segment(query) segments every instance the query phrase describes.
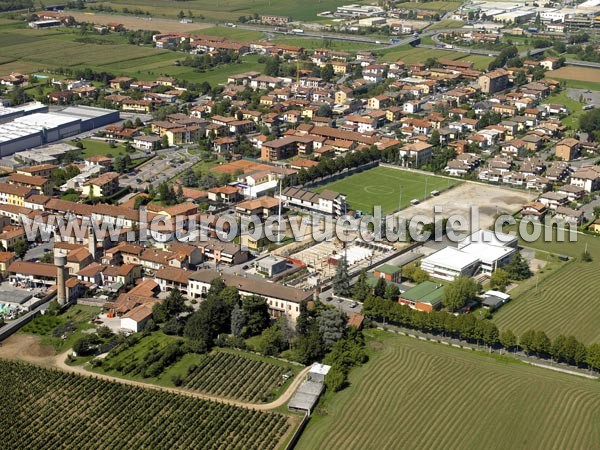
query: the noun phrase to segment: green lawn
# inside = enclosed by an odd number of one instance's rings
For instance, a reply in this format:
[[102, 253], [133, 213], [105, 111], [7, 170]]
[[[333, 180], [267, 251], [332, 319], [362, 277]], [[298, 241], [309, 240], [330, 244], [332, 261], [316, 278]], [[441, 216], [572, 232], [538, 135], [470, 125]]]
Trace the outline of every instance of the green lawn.
[[369, 330], [370, 360], [364, 366], [351, 370], [349, 387], [338, 393], [327, 392], [316, 409], [296, 448], [300, 450], [335, 449], [461, 449], [526, 449], [530, 450], [556, 448], [600, 449], [600, 383], [527, 365], [510, 358], [469, 351], [395, 335], [389, 332]]
[[[510, 329], [518, 335], [529, 329], [544, 330], [552, 339], [559, 334], [573, 335], [586, 344], [600, 341], [600, 295], [600, 279], [597, 274], [600, 257], [600, 238], [579, 233], [576, 242], [558, 242], [554, 233], [549, 236], [549, 241], [545, 241], [543, 234], [534, 242], [520, 242], [520, 245], [534, 249], [539, 253], [550, 253], [556, 255], [567, 255], [575, 259], [557, 267], [555, 264], [545, 268], [543, 273], [535, 276], [514, 291], [514, 299], [494, 314], [493, 320], [501, 330]], [[583, 262], [580, 258], [586, 247], [594, 259], [592, 262]]]
[[[567, 96], [567, 92], [566, 89], [559, 93], [551, 96], [544, 100], [544, 103], [552, 103], [564, 105], [568, 108], [569, 112], [569, 116], [565, 117], [562, 122], [573, 129], [578, 129], [579, 117], [583, 112], [582, 108], [583, 104], [578, 101], [571, 98]], [[572, 81], [568, 81], [568, 87], [576, 87], [572, 85]]]
[[[84, 139], [79, 142], [83, 142], [84, 148], [81, 153], [82, 158], [86, 158], [92, 156], [100, 155], [112, 157], [123, 156], [127, 153], [123, 144], [118, 144], [112, 149], [108, 143], [102, 140], [94, 139]], [[71, 144], [74, 145], [77, 143], [72, 141]]]
[[427, 175], [384, 167], [377, 167], [319, 187], [314, 190], [318, 192], [328, 189], [345, 194], [351, 208], [355, 210], [361, 210], [366, 213], [372, 213], [374, 205], [380, 205], [384, 214], [406, 207], [414, 199], [422, 200], [425, 196], [429, 196], [431, 191], [437, 190], [442, 191], [459, 182], [431, 175]]

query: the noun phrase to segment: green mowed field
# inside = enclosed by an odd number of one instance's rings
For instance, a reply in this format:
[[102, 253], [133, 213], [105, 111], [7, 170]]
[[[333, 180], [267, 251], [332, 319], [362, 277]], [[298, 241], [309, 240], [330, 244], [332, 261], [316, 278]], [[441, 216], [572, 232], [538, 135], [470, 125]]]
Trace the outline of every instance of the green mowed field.
[[[279, 0], [275, 1], [269, 0], [219, 0], [215, 1], [207, 0], [191, 0], [181, 4], [156, 0], [112, 0], [104, 4], [108, 4], [120, 11], [125, 7], [129, 9], [141, 9], [155, 15], [175, 18], [181, 9], [187, 14], [190, 10], [195, 18], [202, 17], [209, 21], [230, 21], [237, 20], [240, 16], [258, 14], [264, 14], [290, 16], [295, 21], [319, 20], [318, 13], [335, 10], [339, 6], [349, 3], [344, 0], [308, 0], [301, 2], [293, 0]], [[369, 3], [361, 0], [352, 3]], [[447, 2], [434, 2], [438, 4]]]
[[408, 206], [413, 199], [423, 200], [425, 196], [429, 196], [431, 191], [442, 191], [458, 183], [457, 181], [432, 175], [428, 175], [385, 167], [377, 167], [314, 189], [317, 193], [327, 189], [345, 194], [351, 208], [355, 210], [361, 210], [366, 213], [373, 213], [373, 206], [380, 205], [384, 214], [389, 213]]
[[[528, 281], [525, 290], [519, 289], [513, 300], [496, 312], [493, 320], [501, 330], [510, 329], [518, 335], [530, 329], [542, 330], [552, 338], [560, 334], [573, 335], [583, 343], [588, 344], [600, 341], [600, 279], [598, 275], [598, 263], [600, 259], [600, 238], [588, 235], [578, 234], [576, 242], [557, 242], [555, 236], [549, 236], [554, 240], [546, 243], [542, 235], [536, 242], [521, 242], [520, 245], [529, 247], [541, 252], [549, 252], [553, 254], [567, 255], [575, 259], [564, 265], [546, 276], [541, 275], [539, 281], [534, 278]], [[593, 262], [583, 262], [580, 258], [586, 246], [593, 258]]]
[[388, 332], [369, 330], [370, 361], [350, 373], [350, 386], [343, 391], [334, 394], [327, 392], [313, 415], [296, 448], [300, 450], [331, 449], [479, 449], [600, 449], [600, 383], [527, 365], [508, 358], [496, 357], [394, 335]]
[[325, 48], [334, 50], [350, 52], [364, 50], [375, 50], [383, 47], [382, 46], [369, 43], [362, 43], [325, 39], [313, 38], [291, 37], [281, 37], [279, 36], [274, 39], [274, 42], [281, 44], [299, 46], [308, 49], [320, 49]]

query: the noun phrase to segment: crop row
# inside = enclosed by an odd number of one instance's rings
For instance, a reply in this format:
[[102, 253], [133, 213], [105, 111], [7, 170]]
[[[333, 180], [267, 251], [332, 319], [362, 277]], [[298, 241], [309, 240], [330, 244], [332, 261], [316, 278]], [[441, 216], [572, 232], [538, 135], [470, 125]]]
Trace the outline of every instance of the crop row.
[[226, 352], [216, 352], [205, 357], [200, 364], [190, 367], [187, 376], [182, 383], [187, 389], [253, 402], [266, 401], [270, 392], [283, 382], [283, 376], [286, 372], [285, 368], [255, 359]]
[[3, 431], [1, 448], [38, 448], [53, 449], [77, 447], [100, 449], [125, 448], [178, 449], [201, 448], [230, 449], [274, 449], [289, 426], [286, 417], [280, 414], [262, 412], [170, 393], [145, 389], [41, 368], [21, 363], [0, 361], [0, 427]]

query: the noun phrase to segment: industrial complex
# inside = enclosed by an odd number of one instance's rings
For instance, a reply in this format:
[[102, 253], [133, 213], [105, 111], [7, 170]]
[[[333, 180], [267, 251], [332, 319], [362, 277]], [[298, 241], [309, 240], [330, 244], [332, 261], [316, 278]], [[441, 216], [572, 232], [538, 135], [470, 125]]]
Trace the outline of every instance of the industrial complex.
[[54, 142], [100, 127], [116, 122], [120, 117], [118, 111], [86, 106], [70, 106], [60, 110], [50, 112], [48, 106], [37, 102], [14, 107], [0, 107], [0, 157], [6, 157], [20, 151], [27, 150], [46, 144]]

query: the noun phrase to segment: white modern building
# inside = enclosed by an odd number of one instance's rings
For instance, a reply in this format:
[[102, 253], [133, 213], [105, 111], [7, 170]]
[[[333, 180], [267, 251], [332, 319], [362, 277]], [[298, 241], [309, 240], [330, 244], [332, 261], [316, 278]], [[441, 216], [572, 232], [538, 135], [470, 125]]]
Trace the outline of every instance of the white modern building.
[[447, 247], [425, 258], [421, 262], [421, 268], [430, 274], [432, 277], [444, 280], [452, 281], [456, 278], [461, 275], [469, 277], [474, 275], [479, 267], [480, 263], [479, 257], [468, 253], [463, 252], [455, 248]]
[[480, 262], [479, 268], [479, 272], [489, 274], [508, 263], [516, 252], [516, 249], [511, 247], [498, 246], [485, 243], [473, 243], [462, 248], [460, 251], [477, 258]]

